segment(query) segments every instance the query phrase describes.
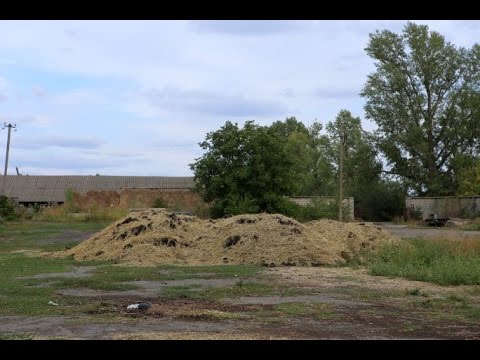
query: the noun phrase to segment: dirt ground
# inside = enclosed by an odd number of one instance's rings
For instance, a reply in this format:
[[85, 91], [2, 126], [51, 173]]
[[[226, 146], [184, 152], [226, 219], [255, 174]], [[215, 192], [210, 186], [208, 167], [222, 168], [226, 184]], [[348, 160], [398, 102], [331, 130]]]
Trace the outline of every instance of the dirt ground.
[[[13, 337], [17, 334], [28, 334], [34, 339], [64, 338], [73, 339], [480, 339], [480, 322], [445, 318], [435, 314], [430, 314], [421, 307], [424, 295], [431, 299], [453, 295], [468, 294], [472, 287], [443, 287], [428, 283], [369, 276], [365, 270], [346, 268], [323, 268], [280, 267], [267, 270], [255, 279], [303, 288], [309, 295], [297, 294], [286, 296], [246, 296], [214, 300], [208, 299], [166, 299], [161, 297], [161, 290], [173, 286], [197, 285], [201, 287], [225, 287], [233, 285], [231, 279], [204, 279], [200, 278], [168, 281], [139, 281], [140, 289], [121, 291], [97, 291], [90, 289], [66, 289], [58, 293], [67, 296], [89, 297], [104, 304], [106, 311], [99, 308], [98, 313], [82, 316], [35, 317], [13, 316], [0, 316], [0, 334], [8, 334]], [[297, 313], [290, 314], [277, 310], [276, 305], [301, 304], [307, 308], [316, 306], [318, 311], [313, 311], [307, 314]], [[126, 309], [127, 305], [138, 301], [148, 301], [153, 305], [146, 311], [130, 311]], [[69, 274], [73, 277], [86, 276], [93, 270], [89, 267], [85, 269], [76, 269]], [[407, 289], [417, 289], [422, 296], [406, 296]], [[47, 276], [38, 275], [37, 279], [50, 280]], [[410, 303], [417, 300], [419, 309]], [[60, 276], [68, 276], [67, 272]]]
[[[97, 306], [89, 314], [56, 316], [0, 316], [0, 338], [65, 339], [297, 339], [480, 339], [480, 321], [476, 318], [459, 316], [457, 309], [466, 301], [470, 304], [480, 304], [480, 286], [441, 286], [430, 283], [374, 276], [369, 275], [366, 270], [343, 267], [285, 267], [265, 268], [259, 275], [243, 279], [215, 277], [214, 273], [193, 273], [191, 278], [160, 281], [130, 281], [126, 283], [138, 287], [133, 290], [113, 291], [89, 289], [80, 287], [57, 290], [56, 294], [62, 299], [81, 298], [90, 300]], [[165, 295], [173, 289], [188, 289], [187, 295], [207, 289], [227, 289], [244, 286], [242, 281], [263, 283], [291, 289], [290, 293], [276, 294], [257, 294], [253, 292], [239, 296], [208, 297], [203, 298], [181, 295], [171, 298]], [[57, 278], [85, 279], [95, 272], [96, 266], [78, 266], [67, 272], [52, 274], [36, 274], [30, 278], [47, 284]], [[127, 305], [147, 300], [152, 306], [146, 310], [127, 310]], [[89, 236], [75, 233], [76, 241]], [[65, 237], [58, 237], [59, 242], [65, 242]], [[168, 274], [168, 270], [162, 270], [162, 274]]]

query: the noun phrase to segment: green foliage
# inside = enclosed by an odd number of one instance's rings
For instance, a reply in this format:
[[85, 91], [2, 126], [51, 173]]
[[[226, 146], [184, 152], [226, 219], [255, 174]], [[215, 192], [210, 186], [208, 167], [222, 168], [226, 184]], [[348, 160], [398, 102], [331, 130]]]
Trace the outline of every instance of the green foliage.
[[405, 291], [407, 295], [418, 296], [422, 294], [419, 288], [415, 288], [411, 289], [406, 289], [406, 291]]
[[404, 179], [412, 190], [421, 195], [452, 195], [457, 192], [458, 184], [455, 162], [458, 157], [478, 151], [480, 135], [479, 119], [480, 115], [480, 45], [476, 44], [470, 49], [456, 47], [437, 32], [429, 31], [427, 26], [408, 23], [400, 35], [386, 30], [372, 33], [366, 51], [375, 61], [376, 71], [369, 75], [361, 95], [366, 98], [365, 110], [368, 119], [375, 121], [378, 126], [375, 136], [376, 143], [385, 156], [392, 173]]
[[153, 207], [156, 208], [167, 208], [168, 206], [167, 202], [162, 198], [160, 197], [154, 200]]
[[469, 196], [480, 195], [480, 160], [478, 160], [470, 166], [462, 168], [459, 172], [459, 186], [458, 195], [465, 196]]
[[411, 240], [405, 242], [399, 245], [388, 245], [382, 248], [373, 259], [371, 259], [368, 265], [370, 272], [374, 275], [378, 275], [396, 277], [403, 277], [408, 279], [432, 282], [442, 285], [480, 285], [480, 243], [478, 242], [469, 248], [462, 248], [462, 242], [457, 241]]
[[338, 196], [339, 170], [339, 154], [340, 134], [343, 133], [344, 159], [344, 197], [355, 197], [356, 210], [359, 215], [369, 220], [388, 220], [403, 213], [405, 188], [394, 182], [381, 179], [382, 164], [378, 159], [372, 136], [362, 129], [360, 117], [353, 117], [348, 110], [341, 110], [334, 122], [327, 123], [326, 134], [321, 135], [322, 125], [316, 122], [308, 129], [294, 118], [275, 122], [270, 126], [258, 126], [252, 121], [246, 122], [242, 129], [228, 121], [219, 131], [209, 133], [200, 145], [207, 152], [190, 166], [195, 176], [197, 191], [201, 192], [205, 201], [211, 202], [210, 216], [217, 218], [227, 215], [264, 212], [281, 213], [301, 221], [307, 221], [320, 218], [329, 218], [336, 219], [338, 212], [334, 204], [317, 203], [307, 207], [300, 207], [285, 200], [284, 196], [300, 195], [305, 196]]
[[273, 123], [270, 127], [272, 131], [280, 136], [285, 141], [285, 152], [292, 160], [290, 171], [290, 175], [295, 178], [293, 194], [307, 195], [315, 180], [326, 175], [325, 172], [319, 173], [316, 170], [316, 161], [322, 156], [319, 156], [318, 147], [322, 140], [320, 133], [322, 125], [315, 121], [309, 129], [302, 123], [292, 117], [286, 119], [285, 122], [277, 121]]
[[352, 193], [355, 203], [355, 212], [356, 216], [368, 221], [389, 221], [396, 217], [403, 216], [403, 212], [405, 205], [405, 198], [406, 190], [400, 183], [384, 180], [365, 184], [356, 184], [355, 189]]
[[[341, 110], [337, 116], [334, 122], [329, 122], [326, 127], [327, 133], [319, 138], [317, 152], [318, 169], [323, 175], [323, 185], [317, 188], [319, 194], [337, 196], [339, 179], [339, 151], [340, 141], [342, 137], [344, 150], [343, 180], [345, 197], [354, 197], [355, 205], [355, 216], [371, 221], [381, 221], [390, 220], [396, 216], [402, 215], [406, 190], [400, 183], [381, 178], [382, 164], [377, 158], [378, 152], [375, 147], [372, 136], [362, 129], [360, 117], [353, 117], [348, 110]], [[321, 217], [328, 217], [337, 218], [331, 214]]]
[[16, 250], [30, 248], [46, 250], [61, 250], [68, 246], [76, 245], [80, 240], [75, 240], [69, 241], [70, 236], [69, 232], [79, 233], [82, 232], [88, 232], [92, 233], [100, 230], [107, 226], [108, 222], [47, 222], [25, 221], [19, 222], [15, 221], [6, 223], [0, 226], [0, 232], [3, 237], [0, 243], [0, 253], [5, 251], [10, 252]]
[[368, 133], [363, 130], [361, 125], [361, 121], [359, 117], [353, 117], [349, 111], [341, 109], [334, 122], [329, 122], [327, 126], [327, 135], [330, 141], [330, 150], [326, 152], [331, 158], [332, 164], [339, 164], [339, 151], [340, 139], [343, 143], [344, 161], [344, 179], [346, 189], [351, 188], [356, 184], [369, 183], [373, 181], [378, 181], [382, 168], [381, 164], [376, 158], [377, 152]]
[[423, 213], [421, 208], [414, 208], [410, 215], [410, 219], [417, 221], [425, 220], [423, 218]]
[[192, 212], [194, 216], [198, 216], [197, 217], [202, 219], [206, 219], [210, 218], [210, 209], [208, 206], [202, 205], [197, 205], [193, 210]]
[[30, 315], [49, 314], [56, 312], [56, 308], [48, 305], [49, 300], [55, 300], [52, 289], [48, 287], [37, 287], [27, 286], [31, 280], [20, 278], [40, 273], [59, 272], [69, 270], [72, 262], [68, 260], [50, 259], [33, 257], [20, 254], [10, 254], [0, 254], [0, 270], [2, 274], [2, 281], [0, 284], [0, 290], [2, 294], [0, 298], [0, 314], [17, 314]]
[[14, 203], [7, 197], [2, 195], [0, 197], [0, 219], [3, 219], [9, 221], [9, 220], [13, 220], [17, 217], [16, 215], [16, 211]]
[[247, 212], [277, 212], [282, 203], [282, 196], [297, 193], [308, 182], [311, 147], [308, 129], [294, 118], [289, 118], [284, 123], [276, 122], [269, 127], [256, 125], [253, 121], [247, 121], [242, 129], [228, 121], [221, 129], [207, 134], [205, 140], [199, 145], [207, 152], [190, 166], [195, 175], [196, 187], [202, 194], [205, 202], [212, 202], [211, 215], [217, 217]]
[[225, 212], [230, 215], [234, 215], [252, 213], [258, 213], [260, 210], [256, 200], [248, 197], [246, 195], [242, 197], [238, 195], [232, 194], [227, 199], [227, 204], [225, 207]]
[[65, 192], [65, 202], [64, 206], [65, 206], [68, 212], [75, 212], [79, 210], [75, 207], [74, 200], [74, 190], [72, 189], [67, 189]]
[[475, 219], [472, 223], [465, 225], [461, 227], [461, 230], [472, 231], [480, 231], [480, 218]]

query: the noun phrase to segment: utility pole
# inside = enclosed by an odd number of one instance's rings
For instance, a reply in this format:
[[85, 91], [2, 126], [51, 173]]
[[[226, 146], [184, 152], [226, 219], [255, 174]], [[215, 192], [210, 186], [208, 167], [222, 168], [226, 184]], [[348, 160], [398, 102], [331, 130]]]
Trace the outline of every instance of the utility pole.
[[343, 128], [341, 128], [340, 141], [340, 150], [339, 148], [340, 153], [339, 170], [339, 213], [338, 217], [340, 222], [344, 221], [343, 220], [343, 155], [344, 139], [344, 135]]
[[11, 131], [12, 127], [16, 132], [16, 124], [12, 125], [11, 123], [7, 124], [8, 123], [4, 123], [2, 130], [6, 128], [8, 128], [8, 135], [6, 152], [6, 156], [4, 173], [1, 193], [2, 195], [6, 195], [5, 190], [5, 186], [6, 182], [8, 165], [9, 153], [10, 141], [11, 135]]

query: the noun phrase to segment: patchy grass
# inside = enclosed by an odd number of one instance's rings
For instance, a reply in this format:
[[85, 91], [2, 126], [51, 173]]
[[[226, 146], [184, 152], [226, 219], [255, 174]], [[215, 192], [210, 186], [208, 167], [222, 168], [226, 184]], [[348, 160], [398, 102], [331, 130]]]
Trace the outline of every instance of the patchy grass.
[[[75, 246], [80, 240], [67, 241], [69, 236], [98, 231], [107, 226], [109, 222], [46, 222], [31, 221], [27, 222], [8, 222], [0, 225], [0, 270], [2, 277], [0, 284], [0, 314], [45, 315], [56, 315], [78, 313], [98, 313], [97, 307], [104, 308], [92, 299], [79, 298], [56, 295], [55, 290], [66, 288], [85, 288], [107, 290], [127, 290], [137, 288], [124, 282], [140, 280], [170, 280], [192, 278], [225, 277], [237, 277], [241, 279], [255, 275], [265, 269], [258, 266], [237, 266], [233, 265], [184, 267], [180, 266], [137, 267], [112, 265], [106, 262], [79, 262], [72, 259], [58, 259], [28, 256], [24, 253], [12, 253], [19, 250], [38, 250], [45, 251], [62, 250], [66, 246]], [[99, 266], [90, 276], [83, 278], [71, 278], [59, 277], [44, 279], [21, 279], [21, 278], [43, 273], [69, 272], [73, 266], [90, 265]], [[62, 304], [58, 306], [47, 305], [50, 300]]]
[[329, 290], [331, 294], [339, 295], [341, 299], [352, 299], [360, 301], [369, 301], [386, 300], [397, 299], [402, 298], [406, 296], [406, 292], [401, 290], [395, 289], [375, 289], [367, 287], [360, 285], [356, 286], [352, 285], [353, 286], [336, 287]]
[[274, 295], [277, 291], [276, 285], [259, 282], [249, 281], [238, 281], [235, 285], [227, 287], [208, 288], [200, 292], [200, 295], [205, 298], [219, 299], [226, 298], [233, 298], [245, 296], [255, 296]]
[[12, 333], [10, 334], [0, 334], [0, 340], [32, 340], [34, 339], [34, 335], [26, 333]]
[[401, 277], [413, 280], [427, 281], [443, 285], [480, 285], [480, 239], [442, 240], [427, 240], [411, 239], [398, 246], [388, 245], [381, 249], [375, 257], [370, 259], [367, 266], [372, 274], [393, 277]]
[[75, 246], [79, 241], [68, 241], [69, 235], [71, 238], [71, 232], [93, 232], [101, 230], [108, 225], [108, 222], [95, 222], [85, 223], [73, 222], [65, 223], [35, 222], [30, 221], [28, 222], [11, 222], [0, 224], [0, 252], [12, 251], [22, 249], [39, 249], [47, 251], [61, 250], [68, 246]]
[[179, 280], [200, 278], [204, 279], [219, 278], [238, 278], [239, 280], [257, 275], [265, 269], [259, 266], [237, 265], [199, 266], [188, 266], [166, 265], [143, 267], [138, 267], [121, 264], [112, 265], [110, 264], [97, 267], [92, 276], [84, 281], [100, 281], [101, 279], [111, 283], [119, 282], [140, 281], [148, 280], [157, 281]]
[[[117, 265], [103, 265], [105, 266], [100, 266], [94, 271], [92, 276], [84, 279], [88, 288], [88, 282], [91, 281], [94, 287], [94, 283], [100, 284], [102, 282], [113, 284], [117, 283], [133, 281], [150, 280], [165, 280], [158, 272], [158, 267], [136, 267]], [[108, 290], [107, 288], [97, 287], [97, 289], [103, 289]]]
[[415, 288], [411, 289], [406, 289], [405, 292], [407, 295], [416, 296], [427, 296], [429, 295], [424, 292], [423, 292], [418, 288]]
[[464, 225], [460, 227], [461, 230], [472, 231], [480, 231], [480, 218], [476, 219], [471, 223], [466, 225]]
[[402, 326], [402, 327], [401, 331], [406, 332], [413, 332], [417, 330], [418, 328], [419, 327], [413, 324], [409, 321], [406, 321]]
[[0, 273], [2, 273], [2, 281], [0, 284], [0, 314], [19, 314], [28, 315], [51, 314], [58, 314], [58, 307], [47, 305], [50, 300], [58, 303], [58, 297], [53, 294], [54, 289], [49, 286], [41, 287], [31, 287], [32, 279], [19, 279], [19, 277], [28, 276], [40, 273], [62, 272], [70, 270], [73, 261], [65, 259], [48, 259], [29, 257], [22, 254], [10, 254], [6, 255], [2, 254], [0, 257]]
[[449, 295], [445, 297], [435, 298], [427, 297], [414, 299], [408, 306], [412, 311], [416, 311], [420, 310], [431, 316], [442, 319], [451, 320], [476, 321], [480, 320], [480, 304], [474, 302], [470, 299], [463, 295]]
[[205, 278], [214, 277], [212, 278], [247, 277], [256, 276], [266, 269], [260, 266], [250, 265], [224, 265], [190, 266], [168, 265], [165, 265], [157, 267], [163, 274], [165, 280], [172, 280], [198, 277]]
[[[0, 284], [0, 314], [5, 315], [17, 314], [26, 315], [61, 315], [79, 313], [105, 313], [105, 304], [100, 304], [94, 299], [63, 296], [55, 294], [55, 290], [67, 288], [85, 288], [107, 290], [128, 290], [138, 288], [125, 282], [141, 280], [154, 280], [158, 281], [202, 277], [206, 274], [210, 277], [217, 277], [222, 278], [229, 277], [238, 278], [237, 285], [232, 291], [223, 289], [223, 293], [233, 293], [244, 294], [256, 288], [247, 282], [244, 284], [245, 279], [262, 271], [263, 267], [226, 265], [219, 266], [193, 267], [172, 266], [138, 267], [115, 265], [103, 262], [80, 262], [67, 258], [50, 258], [29, 256], [24, 253], [0, 252], [0, 270], [2, 277]], [[72, 271], [72, 266], [83, 266], [96, 264], [97, 268], [89, 276], [81, 278], [56, 277], [42, 278], [26, 278], [34, 275], [46, 273], [59, 273]], [[167, 296], [176, 298], [197, 297], [221, 297], [222, 290], [205, 290], [198, 296], [191, 296], [188, 290], [195, 287], [187, 287], [167, 288]], [[35, 232], [15, 229], [16, 233], [21, 242], [32, 237]], [[47, 305], [49, 301], [58, 302], [60, 306]], [[44, 233], [50, 234], [52, 229], [48, 226]], [[54, 227], [54, 229], [63, 229], [63, 227]], [[262, 293], [260, 290], [254, 293]]]
[[[138, 288], [132, 284], [125, 284], [125, 282], [137, 280], [154, 280], [159, 281], [180, 278], [192, 278], [187, 274], [188, 267], [177, 268], [178, 272], [178, 277], [170, 271], [162, 273], [165, 267], [129, 267], [113, 265], [96, 264], [98, 267], [89, 276], [80, 278], [51, 277], [47, 279], [31, 278], [21, 278], [43, 273], [53, 273], [70, 271], [73, 265], [78, 266], [95, 264], [91, 262], [82, 263], [69, 259], [55, 259], [25, 256], [24, 254], [1, 254], [0, 259], [0, 269], [5, 280], [0, 284], [0, 314], [45, 315], [59, 315], [77, 313], [103, 313], [108, 306], [93, 299], [56, 295], [55, 290], [69, 288], [83, 288], [107, 290], [128, 290]], [[269, 294], [275, 289], [272, 285], [249, 282], [242, 278], [232, 287], [199, 289], [199, 285], [168, 287], [162, 288], [161, 297], [176, 298], [212, 298], [216, 299], [228, 296], [259, 295]], [[226, 266], [216, 269], [218, 274], [234, 276], [240, 269], [230, 269]], [[47, 305], [50, 300], [60, 304], [60, 306]], [[200, 267], [195, 270], [194, 274], [201, 275]], [[208, 268], [209, 273], [213, 270]], [[250, 269], [243, 272], [253, 271]]]
[[139, 287], [132, 284], [128, 284], [115, 282], [111, 282], [108, 278], [96, 275], [91, 276], [93, 277], [79, 278], [63, 278], [59, 280], [55, 281], [54, 287], [63, 289], [68, 288], [85, 288], [97, 290], [114, 291], [122, 291], [129, 290], [138, 289]]
[[335, 313], [332, 309], [332, 307], [330, 304], [322, 303], [288, 303], [284, 304], [279, 304], [274, 306], [274, 311], [277, 311], [287, 316], [292, 317], [306, 317], [318, 319], [330, 319], [335, 317]]
[[249, 317], [242, 314], [230, 312], [215, 310], [202, 310], [194, 314], [199, 318], [217, 320], [237, 320], [249, 318]]
[[171, 286], [163, 288], [161, 291], [160, 297], [171, 299], [190, 299], [201, 298], [195, 290], [199, 288], [199, 285], [186, 285], [184, 286]]
[[333, 311], [331, 304], [311, 302], [303, 303], [297, 302], [299, 303], [286, 303], [273, 305], [272, 309], [256, 311], [253, 315], [254, 315], [256, 319], [260, 319], [262, 322], [281, 323], [290, 318], [301, 318], [303, 317], [313, 319], [322, 320], [335, 318], [340, 315]]
[[[144, 267], [137, 267], [101, 262], [79, 262], [72, 259], [58, 259], [29, 256], [25, 253], [11, 252], [20, 249], [47, 250], [62, 249], [67, 242], [64, 237], [73, 232], [78, 236], [78, 232], [97, 231], [107, 224], [99, 223], [9, 223], [0, 226], [0, 270], [2, 277], [0, 284], [0, 315], [54, 316], [75, 315], [73, 321], [108, 323], [131, 321], [119, 309], [119, 301], [56, 295], [54, 291], [64, 288], [84, 288], [110, 290], [127, 290], [135, 287], [124, 282], [143, 280], [162, 281], [195, 278], [232, 278], [237, 280], [232, 286], [206, 288], [196, 285], [162, 288], [159, 301], [164, 297], [176, 299], [203, 299], [220, 301], [224, 299], [246, 296], [291, 295], [312, 293], [319, 289], [280, 285], [257, 276], [268, 270], [263, 267], [238, 265], [200, 266], [181, 266], [175, 265]], [[480, 248], [479, 240], [463, 239], [456, 241], [406, 241], [406, 245], [396, 249], [383, 249], [377, 258], [369, 260], [369, 267], [380, 261], [388, 265], [396, 264], [398, 271], [412, 267], [411, 272], [427, 268], [430, 277], [439, 276], [438, 268], [442, 265], [445, 273], [451, 270], [465, 278], [467, 272], [472, 276], [478, 273]], [[480, 305], [478, 301], [480, 285], [473, 286], [458, 296], [428, 296], [416, 288], [401, 289], [397, 291], [364, 289], [361, 284], [356, 287], [331, 289], [344, 298], [378, 300], [399, 303], [407, 311], [444, 319], [480, 321]], [[292, 303], [275, 305], [267, 310], [249, 313], [246, 319], [254, 319], [266, 323], [287, 323], [292, 318], [328, 319], [336, 316], [329, 304], [315, 303]], [[68, 272], [74, 266], [93, 265], [98, 266], [88, 277], [80, 278], [59, 277], [44, 279], [24, 279], [20, 278], [43, 273]], [[205, 319], [234, 320], [244, 318], [244, 314], [205, 309], [192, 315]], [[4, 334], [0, 339], [14, 337], [29, 337], [29, 334]], [[461, 261], [466, 268], [459, 270], [451, 265]], [[60, 304], [56, 306], [47, 305], [50, 300]], [[431, 250], [429, 243], [435, 244]], [[464, 258], [471, 262], [465, 264]]]
[[234, 298], [248, 295], [251, 296], [256, 296], [271, 295], [276, 293], [276, 287], [271, 284], [247, 281], [249, 282], [239, 281], [235, 285], [227, 287], [214, 287], [203, 289], [199, 289], [199, 285], [179, 286], [166, 287], [160, 292], [160, 297], [164, 297], [172, 299], [211, 299], [216, 300], [224, 298]]
[[84, 305], [82, 311], [83, 313], [92, 315], [107, 314], [116, 314], [117, 312], [117, 304], [114, 302], [110, 300], [98, 300]]
[[[237, 282], [241, 284], [243, 278], [252, 276], [263, 270], [261, 267], [249, 266], [228, 265], [214, 266], [197, 266], [193, 267], [185, 266], [168, 266], [138, 267], [118, 265], [101, 265], [89, 277], [83, 278], [66, 278], [57, 279], [56, 287], [67, 288], [86, 288], [106, 290], [128, 290], [137, 288], [133, 285], [123, 283], [125, 282], [150, 280], [155, 281], [181, 280], [195, 278], [200, 278], [204, 279], [213, 278], [226, 278], [230, 277], [237, 278], [242, 275]], [[184, 287], [179, 287], [180, 291]]]
[[199, 285], [179, 286], [169, 286], [161, 290], [160, 297], [163, 297], [173, 299], [200, 299], [219, 300], [227, 298], [236, 298], [244, 296], [266, 296], [270, 295], [283, 296], [290, 296], [308, 294], [312, 294], [312, 289], [299, 288], [283, 285], [255, 281], [251, 280], [240, 279], [233, 286], [201, 288]]

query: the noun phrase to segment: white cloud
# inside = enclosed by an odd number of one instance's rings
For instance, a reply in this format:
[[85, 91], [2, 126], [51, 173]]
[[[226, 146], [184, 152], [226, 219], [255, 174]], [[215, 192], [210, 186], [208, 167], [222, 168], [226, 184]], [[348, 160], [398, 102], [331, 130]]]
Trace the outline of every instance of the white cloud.
[[29, 138], [24, 136], [19, 138], [16, 142], [15, 147], [21, 149], [31, 149], [29, 150], [41, 149], [51, 147], [64, 148], [87, 149], [92, 149], [99, 148], [105, 142], [101, 140], [94, 138], [68, 137], [52, 135], [50, 136]]
[[20, 127], [23, 125], [32, 125], [41, 127], [45, 127], [49, 125], [51, 120], [50, 120], [49, 116], [45, 115], [23, 116], [10, 116], [6, 115], [4, 116], [0, 116], [0, 123], [6, 122], [9, 123], [15, 123]]
[[32, 92], [35, 96], [39, 98], [43, 98], [47, 96], [48, 95], [47, 91], [43, 88], [38, 86], [34, 86], [33, 88], [32, 86]]
[[204, 114], [216, 116], [222, 116], [226, 118], [233, 117], [256, 117], [273, 116], [285, 113], [286, 109], [285, 105], [278, 101], [255, 99], [248, 99], [241, 95], [227, 95], [201, 90], [185, 90], [174, 88], [165, 88], [163, 89], [152, 89], [144, 93], [144, 95], [152, 105], [168, 111], [179, 111]]
[[[60, 166], [65, 166], [65, 171], [90, 171], [103, 173], [189, 175], [188, 164], [200, 151], [196, 143], [204, 139], [206, 132], [218, 129], [227, 120], [242, 122], [253, 119], [264, 125], [293, 115], [308, 124], [317, 119], [323, 122], [332, 121], [340, 109], [347, 109], [357, 116], [363, 117], [363, 99], [358, 96], [368, 74], [374, 69], [373, 62], [365, 53], [369, 33], [379, 29], [401, 30], [407, 21], [242, 21], [238, 22], [140, 21], [0, 21], [0, 28], [0, 66], [0, 121], [16, 122], [20, 131], [14, 140], [17, 145], [22, 139], [49, 139], [58, 146], [44, 148], [41, 141], [24, 150], [24, 160], [32, 159], [31, 170], [53, 172]], [[444, 34], [448, 40], [468, 47], [480, 38], [480, 21], [430, 21], [419, 21]], [[63, 158], [54, 157], [59, 147], [64, 154]], [[41, 150], [42, 157], [34, 158], [34, 150]], [[4, 135], [0, 140], [0, 149], [4, 147]], [[53, 134], [59, 137], [55, 140], [48, 137]], [[367, 128], [373, 125], [365, 120]], [[70, 156], [72, 165], [66, 165]]]
[[100, 104], [105, 103], [106, 99], [105, 95], [98, 91], [87, 89], [81, 89], [60, 93], [52, 94], [49, 98], [49, 102], [56, 105], [81, 106], [88, 107]]
[[199, 21], [191, 21], [190, 24], [193, 29], [201, 33], [207, 33], [222, 34], [246, 36], [256, 36], [277, 34], [281, 34], [286, 32], [299, 31], [305, 28], [305, 22], [297, 21], [265, 20], [212, 20], [203, 20]]
[[1, 77], [0, 78], [0, 91], [5, 90], [6, 90], [8, 86], [8, 82], [5, 78]]

